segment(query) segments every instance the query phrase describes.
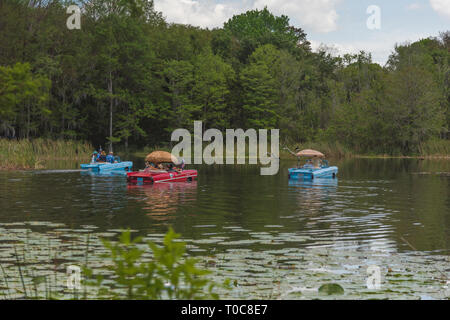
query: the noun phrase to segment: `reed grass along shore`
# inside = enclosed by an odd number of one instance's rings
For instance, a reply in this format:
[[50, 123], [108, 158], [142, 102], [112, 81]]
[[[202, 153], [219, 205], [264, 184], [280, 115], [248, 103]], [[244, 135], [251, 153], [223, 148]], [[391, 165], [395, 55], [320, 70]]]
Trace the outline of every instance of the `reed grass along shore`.
[[25, 169], [37, 169], [42, 168], [42, 162], [46, 160], [65, 160], [88, 159], [93, 149], [92, 145], [86, 142], [83, 142], [71, 140], [57, 140], [43, 139], [39, 139], [27, 140], [26, 139], [18, 140], [0, 139], [0, 169], [6, 170]]

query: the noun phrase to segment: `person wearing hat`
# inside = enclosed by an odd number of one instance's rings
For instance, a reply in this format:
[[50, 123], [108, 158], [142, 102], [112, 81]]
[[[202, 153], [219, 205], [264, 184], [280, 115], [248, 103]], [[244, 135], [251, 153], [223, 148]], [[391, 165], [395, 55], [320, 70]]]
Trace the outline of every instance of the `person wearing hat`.
[[98, 157], [98, 152], [96, 151], [94, 151], [91, 158], [91, 163], [95, 163], [97, 161]]
[[106, 155], [105, 151], [101, 151], [103, 152], [99, 153], [99, 156], [97, 161], [100, 162], [106, 162]]

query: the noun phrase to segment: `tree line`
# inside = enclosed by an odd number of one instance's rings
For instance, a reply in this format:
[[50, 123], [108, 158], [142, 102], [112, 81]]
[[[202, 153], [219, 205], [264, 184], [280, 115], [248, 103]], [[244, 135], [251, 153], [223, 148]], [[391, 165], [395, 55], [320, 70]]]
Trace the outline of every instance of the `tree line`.
[[160, 12], [155, 11], [152, 0], [93, 0], [77, 1], [82, 11], [80, 30], [70, 30], [66, 27], [68, 0], [2, 0], [0, 4], [0, 136], [12, 138], [31, 138], [38, 137], [86, 140], [102, 146], [107, 140], [123, 147], [140, 147], [168, 142], [172, 131], [177, 128], [192, 128], [193, 120], [201, 120], [206, 128], [280, 128], [282, 143], [302, 143], [315, 141], [338, 142], [359, 153], [414, 153], [429, 140], [449, 139], [450, 109], [450, 31], [444, 31], [435, 37], [395, 46], [385, 67], [373, 62], [370, 53], [364, 52], [335, 56], [325, 47], [313, 52], [304, 31], [291, 25], [287, 16], [276, 16], [266, 9], [249, 11], [232, 17], [220, 28], [204, 29], [187, 25], [168, 23]]

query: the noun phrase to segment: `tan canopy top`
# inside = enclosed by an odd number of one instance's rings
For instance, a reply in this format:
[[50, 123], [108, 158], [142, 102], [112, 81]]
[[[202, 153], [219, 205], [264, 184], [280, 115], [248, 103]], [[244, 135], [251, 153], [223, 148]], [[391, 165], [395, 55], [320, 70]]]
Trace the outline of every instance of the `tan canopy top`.
[[146, 156], [145, 161], [147, 162], [151, 162], [157, 165], [157, 164], [164, 163], [172, 163], [176, 165], [177, 165], [181, 162], [175, 156], [168, 152], [164, 151], [154, 151]]
[[316, 157], [321, 158], [326, 156], [322, 153], [318, 151], [310, 149], [306, 149], [301, 151], [296, 154], [297, 157]]

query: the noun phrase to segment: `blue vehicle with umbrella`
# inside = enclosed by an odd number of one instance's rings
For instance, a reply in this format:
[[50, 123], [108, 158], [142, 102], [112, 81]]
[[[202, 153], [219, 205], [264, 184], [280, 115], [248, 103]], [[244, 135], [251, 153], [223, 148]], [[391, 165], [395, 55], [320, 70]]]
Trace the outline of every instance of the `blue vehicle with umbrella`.
[[[334, 166], [329, 166], [328, 161], [324, 159], [325, 155], [318, 151], [310, 149], [306, 149], [295, 153], [287, 149], [298, 158], [297, 167], [288, 169], [289, 179], [305, 179], [326, 178], [330, 178], [335, 179], [338, 172], [338, 167]], [[305, 160], [305, 164], [301, 165], [301, 160], [303, 157]]]

